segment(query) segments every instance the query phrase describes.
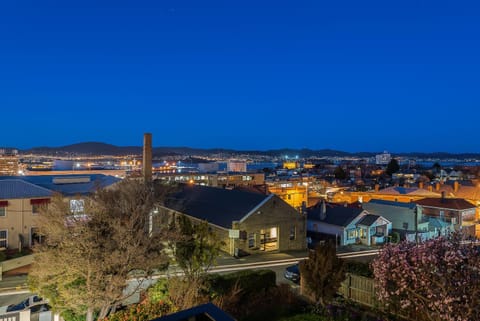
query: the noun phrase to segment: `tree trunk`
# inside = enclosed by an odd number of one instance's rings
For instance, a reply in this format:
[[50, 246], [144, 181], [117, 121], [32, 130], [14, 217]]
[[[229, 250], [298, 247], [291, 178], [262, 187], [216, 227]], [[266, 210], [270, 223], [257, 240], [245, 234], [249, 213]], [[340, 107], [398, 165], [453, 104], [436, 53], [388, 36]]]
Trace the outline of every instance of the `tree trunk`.
[[93, 308], [89, 307], [87, 310], [86, 319], [86, 321], [93, 321]]
[[105, 318], [110, 310], [110, 306], [103, 306], [100, 311], [98, 316], [97, 320], [101, 320]]

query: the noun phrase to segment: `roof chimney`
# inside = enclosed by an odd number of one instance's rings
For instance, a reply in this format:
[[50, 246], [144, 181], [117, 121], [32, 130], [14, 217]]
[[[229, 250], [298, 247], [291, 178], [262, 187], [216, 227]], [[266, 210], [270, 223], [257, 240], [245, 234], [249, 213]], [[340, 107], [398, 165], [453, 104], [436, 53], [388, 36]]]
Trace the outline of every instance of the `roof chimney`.
[[432, 185], [429, 185], [428, 187], [428, 191], [432, 192], [433, 190], [433, 189]]
[[320, 213], [320, 218], [321, 220], [325, 220], [326, 218], [326, 205], [324, 200], [322, 200], [321, 208]]
[[151, 181], [152, 179], [152, 134], [150, 133], [146, 133], [144, 134], [143, 155], [143, 171], [142, 169], [144, 180], [147, 181]]
[[420, 181], [418, 187], [419, 185], [419, 189], [423, 189], [424, 187], [424, 182]]
[[375, 187], [375, 192], [379, 192], [380, 185], [379, 184], [375, 184], [374, 189]]
[[455, 194], [456, 193], [458, 192], [460, 185], [458, 181], [454, 181], [453, 186]]
[[437, 182], [435, 186], [435, 189], [437, 192], [440, 191], [440, 182]]

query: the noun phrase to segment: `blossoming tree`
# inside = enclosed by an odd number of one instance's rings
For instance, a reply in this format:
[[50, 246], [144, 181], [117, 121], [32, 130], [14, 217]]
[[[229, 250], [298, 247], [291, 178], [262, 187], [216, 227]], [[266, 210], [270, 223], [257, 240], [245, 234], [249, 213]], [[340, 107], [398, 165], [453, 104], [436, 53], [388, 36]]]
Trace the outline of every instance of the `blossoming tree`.
[[426, 241], [420, 244], [404, 242], [396, 245], [392, 244], [387, 245], [372, 264], [375, 279], [378, 300], [391, 310], [419, 321], [441, 320], [450, 321], [460, 321], [477, 320], [480, 315], [480, 253], [472, 242], [463, 242], [460, 234], [456, 233], [448, 237], [442, 237]]

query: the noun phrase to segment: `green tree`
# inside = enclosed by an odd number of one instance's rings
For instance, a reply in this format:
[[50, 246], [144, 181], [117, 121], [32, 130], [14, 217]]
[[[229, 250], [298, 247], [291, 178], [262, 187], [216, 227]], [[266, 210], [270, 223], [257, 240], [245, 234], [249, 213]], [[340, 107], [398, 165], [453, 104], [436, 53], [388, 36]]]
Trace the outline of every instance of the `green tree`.
[[174, 242], [170, 243], [177, 263], [184, 273], [187, 279], [192, 280], [197, 280], [203, 277], [207, 272], [215, 263], [223, 243], [211, 229], [206, 221], [199, 222], [195, 224], [186, 216], [182, 214], [176, 217], [174, 229], [178, 234]]
[[46, 237], [45, 242], [35, 248], [35, 261], [29, 277], [30, 286], [34, 291], [47, 298], [54, 309], [60, 312], [71, 311], [78, 315], [86, 315], [88, 321], [93, 319], [94, 312], [98, 312], [98, 319], [105, 317], [109, 310], [138, 289], [126, 290], [127, 281], [134, 276], [141, 280], [151, 275], [154, 270], [166, 266], [168, 259], [164, 251], [164, 235], [160, 233], [152, 235], [149, 231], [149, 217], [155, 201], [155, 197], [151, 184], [136, 180], [124, 180], [111, 189], [99, 190], [85, 200], [84, 212], [72, 212], [69, 205], [62, 196], [57, 195], [39, 217], [39, 228]]
[[392, 158], [390, 162], [388, 164], [386, 169], [386, 173], [390, 176], [394, 173], [398, 172], [400, 169], [400, 167], [398, 161], [394, 158]]
[[336, 252], [336, 248], [334, 244], [330, 242], [327, 243], [319, 244], [314, 251], [310, 251], [308, 259], [300, 262], [300, 274], [302, 279], [302, 283], [305, 285], [309, 292], [313, 294], [317, 305], [324, 307], [326, 303], [332, 299], [337, 292], [341, 284], [345, 279], [345, 264], [343, 260], [337, 257]]
[[342, 180], [347, 178], [347, 174], [345, 170], [340, 166], [337, 166], [334, 171], [334, 176], [337, 180], [338, 179]]

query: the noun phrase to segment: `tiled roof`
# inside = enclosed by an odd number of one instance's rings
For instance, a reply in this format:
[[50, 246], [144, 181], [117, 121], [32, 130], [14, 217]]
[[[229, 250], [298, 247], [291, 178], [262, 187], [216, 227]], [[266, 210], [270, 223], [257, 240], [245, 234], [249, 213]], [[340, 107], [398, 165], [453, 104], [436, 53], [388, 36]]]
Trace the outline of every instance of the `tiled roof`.
[[364, 216], [360, 221], [355, 224], [359, 225], [370, 226], [381, 217], [378, 215], [369, 214], [365, 216]]
[[52, 191], [42, 187], [24, 181], [19, 179], [6, 179], [0, 180], [0, 199], [20, 199], [25, 198], [46, 197], [50, 197], [53, 193]]
[[165, 206], [188, 215], [225, 228], [232, 228], [232, 221], [239, 221], [262, 202], [274, 195], [263, 195], [258, 193], [254, 193], [234, 190], [230, 190], [212, 187], [185, 184], [180, 186], [180, 190], [165, 202]]
[[429, 207], [444, 208], [448, 209], [461, 210], [475, 208], [476, 206], [465, 200], [460, 198], [426, 198], [414, 202], [421, 206]]

